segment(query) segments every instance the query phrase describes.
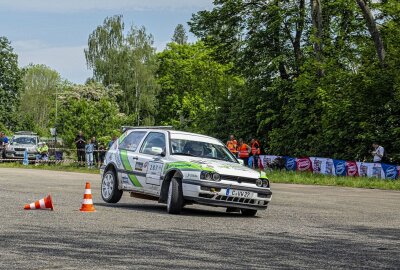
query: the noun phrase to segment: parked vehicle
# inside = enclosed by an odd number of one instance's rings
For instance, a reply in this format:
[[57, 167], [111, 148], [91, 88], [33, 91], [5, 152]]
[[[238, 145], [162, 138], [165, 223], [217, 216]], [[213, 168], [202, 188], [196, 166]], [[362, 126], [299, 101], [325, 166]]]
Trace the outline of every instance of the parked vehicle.
[[12, 137], [9, 144], [5, 147], [5, 157], [8, 159], [20, 159], [24, 158], [24, 153], [26, 149], [28, 154], [28, 159], [36, 159], [37, 151], [37, 146], [39, 142], [39, 138], [36, 133], [28, 131], [21, 131], [15, 133]]
[[269, 182], [264, 172], [260, 172], [243, 166], [222, 142], [209, 136], [172, 130], [170, 127], [127, 127], [122, 135], [113, 145], [106, 155], [105, 163], [101, 168], [101, 194], [104, 201], [110, 203], [118, 203], [124, 191], [130, 192], [131, 196], [158, 200], [159, 203], [166, 203], [168, 213], [178, 214], [186, 204], [198, 203], [213, 206], [226, 207], [240, 210], [243, 215], [253, 216], [260, 210], [266, 209], [272, 195]]

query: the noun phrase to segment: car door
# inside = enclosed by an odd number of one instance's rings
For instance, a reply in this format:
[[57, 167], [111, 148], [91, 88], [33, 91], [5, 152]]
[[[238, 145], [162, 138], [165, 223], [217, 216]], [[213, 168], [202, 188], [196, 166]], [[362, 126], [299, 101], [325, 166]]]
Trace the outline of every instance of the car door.
[[163, 171], [164, 165], [164, 159], [166, 148], [166, 134], [162, 132], [149, 132], [142, 144], [139, 154], [138, 162], [140, 162], [143, 167], [142, 171], [146, 174], [146, 184], [151, 185], [151, 189], [155, 190], [159, 190], [159, 186], [161, 185], [161, 176]]
[[144, 188], [145, 182], [145, 175], [138, 173], [138, 170], [135, 168], [138, 168], [138, 152], [140, 144], [143, 139], [147, 133], [147, 131], [140, 130], [142, 131], [133, 131], [126, 135], [119, 144], [118, 151], [118, 155], [121, 162], [117, 162], [121, 176], [122, 185], [124, 189], [129, 189], [140, 190]]

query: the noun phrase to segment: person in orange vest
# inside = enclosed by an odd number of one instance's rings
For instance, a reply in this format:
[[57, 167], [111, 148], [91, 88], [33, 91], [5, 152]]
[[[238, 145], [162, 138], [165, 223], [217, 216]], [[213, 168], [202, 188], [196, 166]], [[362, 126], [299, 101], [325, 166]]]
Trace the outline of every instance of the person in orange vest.
[[239, 139], [239, 144], [237, 150], [238, 148], [238, 157], [244, 161], [244, 165], [247, 166], [248, 166], [248, 164], [249, 154], [251, 150], [249, 146], [243, 142], [243, 139]]
[[230, 152], [236, 156], [237, 156], [237, 142], [234, 137], [234, 135], [230, 135], [230, 140], [228, 140], [226, 144], [227, 148], [231, 151]]
[[254, 169], [258, 169], [258, 163], [260, 152], [260, 146], [259, 142], [255, 139], [253, 138], [251, 141], [251, 153], [253, 157], [253, 167]]

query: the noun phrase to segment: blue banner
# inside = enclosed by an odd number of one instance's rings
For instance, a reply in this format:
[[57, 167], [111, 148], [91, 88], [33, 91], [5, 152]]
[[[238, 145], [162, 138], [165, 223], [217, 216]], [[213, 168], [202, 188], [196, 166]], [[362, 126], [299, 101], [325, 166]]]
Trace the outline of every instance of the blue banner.
[[385, 179], [395, 180], [398, 176], [398, 173], [397, 166], [395, 165], [386, 164], [382, 163], [381, 165], [385, 175]]
[[285, 166], [286, 170], [296, 171], [297, 167], [296, 158], [290, 157], [285, 157]]
[[346, 176], [346, 161], [344, 160], [338, 160], [334, 159], [333, 161], [335, 169], [335, 175], [338, 176]]

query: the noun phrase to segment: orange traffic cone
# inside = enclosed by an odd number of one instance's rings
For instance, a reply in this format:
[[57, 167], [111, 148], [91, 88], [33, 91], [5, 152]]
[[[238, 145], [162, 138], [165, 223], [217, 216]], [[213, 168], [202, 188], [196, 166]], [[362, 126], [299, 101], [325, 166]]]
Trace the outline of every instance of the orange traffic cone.
[[52, 199], [50, 195], [48, 195], [48, 196], [33, 203], [27, 204], [25, 205], [24, 209], [27, 210], [43, 209], [47, 209], [54, 210], [54, 205], [53, 207]]
[[92, 196], [90, 187], [90, 183], [88, 181], [86, 184], [84, 196], [81, 208], [80, 209], [81, 212], [94, 212], [96, 211], [93, 204]]

